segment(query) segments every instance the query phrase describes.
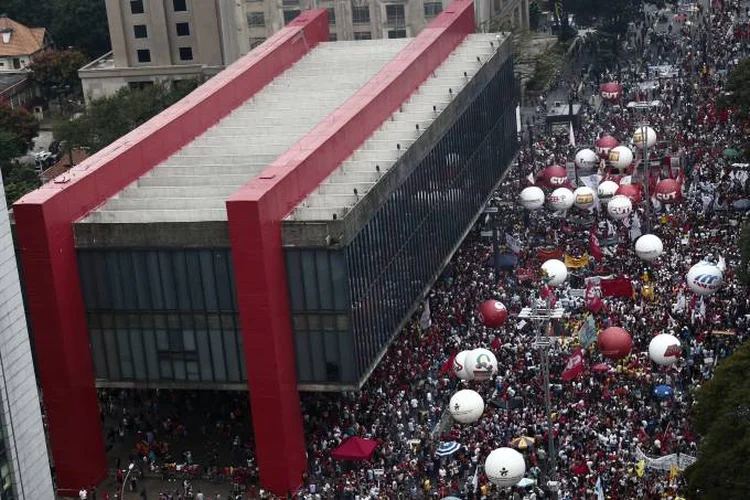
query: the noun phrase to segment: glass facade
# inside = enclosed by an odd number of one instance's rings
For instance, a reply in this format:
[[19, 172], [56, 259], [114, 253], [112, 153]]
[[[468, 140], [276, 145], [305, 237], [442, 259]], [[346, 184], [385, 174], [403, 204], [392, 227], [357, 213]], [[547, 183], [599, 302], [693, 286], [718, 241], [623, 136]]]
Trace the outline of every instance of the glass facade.
[[352, 307], [351, 319], [354, 333], [357, 378], [363, 376], [429, 282], [433, 279], [499, 180], [518, 150], [515, 109], [519, 99], [510, 58], [486, 85], [425, 158], [409, 175], [387, 202], [383, 204], [346, 249]]
[[107, 381], [149, 382], [240, 383], [247, 381], [235, 294], [230, 249], [163, 249], [155, 250], [80, 249], [78, 255], [96, 376]]

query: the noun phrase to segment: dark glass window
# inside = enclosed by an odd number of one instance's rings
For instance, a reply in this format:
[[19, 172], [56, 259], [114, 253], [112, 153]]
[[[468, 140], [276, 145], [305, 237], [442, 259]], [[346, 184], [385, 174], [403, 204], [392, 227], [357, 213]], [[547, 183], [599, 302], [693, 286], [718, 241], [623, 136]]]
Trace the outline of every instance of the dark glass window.
[[151, 62], [151, 59], [150, 50], [146, 49], [141, 49], [137, 50], [137, 56], [138, 62], [143, 63], [147, 63]]
[[329, 41], [337, 41], [337, 33], [332, 31], [332, 32], [329, 33]]
[[328, 20], [328, 21], [330, 25], [334, 25], [336, 24], [336, 20], [335, 9], [333, 8], [327, 8]]
[[189, 36], [190, 34], [190, 24], [187, 22], [179, 22], [181, 23], [176, 23], [176, 32], [178, 36]]
[[136, 39], [140, 39], [147, 38], [148, 34], [147, 33], [147, 26], [145, 25], [135, 25], [133, 26], [134, 32], [134, 36]]
[[298, 9], [294, 9], [296, 10], [285, 10], [283, 11], [284, 23], [287, 24], [294, 20], [297, 16], [298, 17], [301, 11]]
[[392, 4], [390, 5], [386, 5], [386, 14], [387, 24], [390, 26], [405, 26], [405, 10], [404, 5], [400, 4]]
[[191, 47], [181, 47], [179, 48], [179, 52], [180, 60], [183, 61], [189, 61], [193, 60], [193, 52]]
[[399, 38], [406, 38], [406, 30], [402, 29], [398, 29], [400, 30], [389, 30], [388, 33], [388, 38], [392, 39]]
[[425, 17], [430, 18], [434, 17], [441, 13], [443, 8], [441, 2], [424, 2], [424, 11]]
[[185, 0], [173, 0], [173, 7], [175, 12], [183, 12], [188, 10], [187, 5], [187, 1]]
[[372, 33], [368, 31], [369, 32], [354, 32], [354, 39], [357, 40], [371, 40], [372, 38]]
[[370, 12], [369, 5], [359, 6], [352, 5], [352, 19], [354, 24], [370, 24]]
[[131, 0], [130, 3], [131, 14], [140, 14], [144, 13], [144, 4], [143, 0]]
[[264, 27], [265, 23], [264, 12], [253, 12], [247, 14], [248, 26], [252, 28], [253, 27]]

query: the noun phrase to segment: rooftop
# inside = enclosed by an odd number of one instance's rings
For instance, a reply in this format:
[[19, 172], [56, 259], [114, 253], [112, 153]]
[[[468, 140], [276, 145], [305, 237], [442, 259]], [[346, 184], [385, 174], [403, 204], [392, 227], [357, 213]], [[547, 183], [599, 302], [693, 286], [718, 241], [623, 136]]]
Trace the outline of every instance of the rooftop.
[[26, 56], [36, 53], [44, 48], [45, 28], [30, 28], [11, 19], [6, 16], [0, 16], [0, 57]]
[[498, 49], [497, 34], [470, 34], [434, 72], [389, 119], [384, 122], [367, 141], [336, 169], [286, 217], [285, 221], [327, 221], [343, 218], [378, 182], [394, 165], [403, 153], [428, 129], [431, 124]]
[[225, 201], [235, 191], [249, 180], [259, 175], [261, 171], [334, 111], [374, 76], [402, 49], [409, 43], [409, 38], [366, 41], [322, 43], [289, 69], [215, 125], [87, 216], [82, 222], [113, 223], [227, 221]]

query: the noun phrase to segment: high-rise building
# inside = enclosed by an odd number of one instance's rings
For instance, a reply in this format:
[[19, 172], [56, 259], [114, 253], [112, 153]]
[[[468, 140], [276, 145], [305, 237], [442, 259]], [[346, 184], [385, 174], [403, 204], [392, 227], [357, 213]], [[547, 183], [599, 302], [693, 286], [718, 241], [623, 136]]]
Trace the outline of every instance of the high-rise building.
[[23, 303], [22, 294], [2, 180], [0, 178], [0, 333], [0, 433], [0, 497], [4, 500], [54, 500], [54, 494], [41, 409]]
[[[79, 72], [86, 101], [112, 94], [124, 86], [141, 86], [160, 81], [210, 77], [258, 45], [297, 17], [302, 11], [321, 8], [328, 9], [329, 40], [361, 40], [414, 37], [449, 4], [448, 0], [162, 0], [106, 0], [109, 29], [113, 50], [83, 67]], [[476, 31], [485, 32], [494, 27], [528, 27], [528, 0], [475, 0]]]

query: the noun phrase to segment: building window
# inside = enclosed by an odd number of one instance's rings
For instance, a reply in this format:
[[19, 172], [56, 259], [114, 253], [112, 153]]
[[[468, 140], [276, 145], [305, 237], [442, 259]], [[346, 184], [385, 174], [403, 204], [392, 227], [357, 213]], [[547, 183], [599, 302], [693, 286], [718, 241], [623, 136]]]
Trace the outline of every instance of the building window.
[[333, 8], [327, 8], [328, 17], [328, 21], [330, 25], [334, 25], [336, 24], [336, 20], [335, 9]]
[[398, 30], [389, 30], [388, 33], [388, 37], [389, 39], [402, 38], [406, 38], [406, 30], [404, 29], [400, 29]]
[[139, 49], [138, 51], [137, 49], [137, 54], [138, 62], [143, 63], [147, 63], [151, 62], [151, 59], [150, 50], [146, 49]]
[[404, 5], [400, 4], [393, 4], [391, 5], [386, 5], [386, 12], [387, 24], [391, 26], [405, 26], [405, 10]]
[[352, 19], [354, 24], [370, 24], [370, 14], [369, 5], [359, 6], [352, 5]]
[[425, 17], [430, 18], [434, 17], [441, 13], [443, 8], [441, 2], [424, 2], [424, 11]]
[[250, 38], [250, 48], [252, 49], [259, 46], [260, 45], [265, 41], [265, 38]]
[[188, 22], [183, 22], [179, 23], [176, 23], [176, 31], [178, 36], [189, 36], [190, 34], [190, 26]]
[[183, 12], [188, 10], [187, 7], [187, 0], [173, 0], [173, 7], [175, 12]]
[[335, 32], [330, 32], [329, 35], [329, 41], [337, 41], [337, 33]]
[[368, 31], [366, 32], [354, 32], [354, 40], [371, 40], [372, 38], [372, 33]]
[[144, 9], [144, 4], [143, 0], [131, 0], [130, 3], [131, 14], [143, 14], [145, 10]]
[[248, 26], [252, 28], [253, 27], [265, 27], [265, 18], [263, 12], [253, 12], [247, 14], [247, 18]]
[[192, 48], [190, 47], [181, 47], [180, 46], [179, 51], [180, 60], [185, 61], [189, 61], [193, 60], [193, 55]]
[[147, 38], [147, 26], [145, 25], [135, 25], [133, 26], [134, 32], [134, 36], [136, 39], [140, 39]]
[[294, 10], [284, 10], [283, 13], [284, 21], [285, 25], [289, 23], [299, 16], [300, 12], [299, 8]]
[[128, 87], [132, 89], [141, 90], [142, 90], [149, 87], [153, 87], [154, 83], [153, 81], [131, 81], [133, 82], [128, 82]]

